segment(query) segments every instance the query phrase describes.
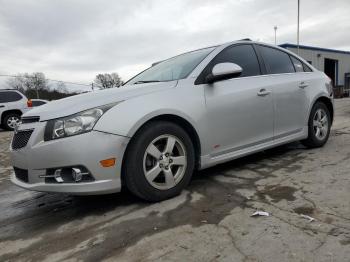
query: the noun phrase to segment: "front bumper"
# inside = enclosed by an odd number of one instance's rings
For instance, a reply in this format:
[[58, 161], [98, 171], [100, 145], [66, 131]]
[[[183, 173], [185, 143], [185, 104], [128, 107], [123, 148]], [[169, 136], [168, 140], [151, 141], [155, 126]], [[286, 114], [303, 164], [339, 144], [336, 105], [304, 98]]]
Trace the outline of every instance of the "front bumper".
[[[121, 190], [121, 168], [123, 156], [130, 138], [97, 131], [93, 131], [79, 135], [48, 141], [43, 141], [46, 122], [36, 122], [38, 123], [24, 124], [20, 126], [19, 131], [33, 128], [33, 132], [26, 146], [18, 150], [14, 150], [10, 148], [12, 166], [28, 171], [28, 182], [20, 181], [13, 173], [11, 181], [15, 184], [23, 188], [30, 190], [49, 192], [57, 192], [82, 195], [103, 194], [118, 192]], [[84, 166], [90, 173], [93, 177], [95, 181], [87, 182], [55, 183], [46, 183], [43, 177], [47, 174], [47, 170], [65, 167], [72, 167], [75, 166]], [[116, 164], [111, 167], [102, 167], [99, 161], [110, 158], [116, 158]]]

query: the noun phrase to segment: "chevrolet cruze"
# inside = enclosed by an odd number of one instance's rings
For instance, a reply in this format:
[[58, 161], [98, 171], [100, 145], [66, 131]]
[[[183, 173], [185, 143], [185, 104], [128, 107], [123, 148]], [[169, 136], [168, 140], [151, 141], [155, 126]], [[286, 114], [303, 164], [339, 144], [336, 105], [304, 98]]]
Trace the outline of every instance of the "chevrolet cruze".
[[193, 172], [246, 155], [287, 143], [300, 140], [306, 147], [322, 147], [328, 139], [334, 113], [331, 80], [303, 59], [284, 49], [266, 44], [243, 40], [193, 51], [156, 63], [130, 80], [122, 87], [79, 95], [56, 101], [32, 110], [22, 116], [22, 123], [16, 128], [11, 145], [11, 152], [14, 171], [12, 182], [19, 186], [30, 190], [76, 194], [100, 194], [117, 192], [124, 186], [137, 196], [150, 201], [159, 201], [178, 195], [190, 181]]

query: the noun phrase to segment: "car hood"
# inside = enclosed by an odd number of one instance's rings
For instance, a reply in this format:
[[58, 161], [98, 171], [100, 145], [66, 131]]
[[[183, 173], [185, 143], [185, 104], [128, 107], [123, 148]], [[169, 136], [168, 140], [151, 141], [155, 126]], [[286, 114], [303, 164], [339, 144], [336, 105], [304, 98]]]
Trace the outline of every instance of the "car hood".
[[134, 85], [127, 85], [117, 88], [106, 89], [88, 93], [77, 95], [62, 99], [50, 102], [50, 103], [34, 108], [23, 115], [25, 117], [36, 116], [40, 116], [40, 121], [44, 121], [67, 116], [89, 109], [108, 104], [123, 101], [139, 96], [168, 89], [176, 86], [177, 81], [172, 81], [168, 82], [150, 83]]

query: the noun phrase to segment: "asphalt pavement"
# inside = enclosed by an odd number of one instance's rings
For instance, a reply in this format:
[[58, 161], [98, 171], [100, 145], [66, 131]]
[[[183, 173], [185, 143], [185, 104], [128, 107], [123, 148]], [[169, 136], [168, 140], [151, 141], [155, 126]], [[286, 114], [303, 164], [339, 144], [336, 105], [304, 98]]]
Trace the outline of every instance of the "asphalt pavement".
[[[152, 204], [144, 202], [127, 193], [122, 193], [103, 196], [90, 196], [80, 197], [49, 193], [31, 192], [17, 187], [10, 182], [11, 168], [8, 150], [12, 132], [0, 131], [0, 261], [99, 261], [103, 260], [110, 261], [350, 261], [350, 99], [336, 100], [336, 117], [328, 143], [323, 148], [308, 150], [298, 143], [294, 143], [246, 157], [196, 173], [190, 185], [180, 196], [160, 203]], [[268, 212], [270, 216], [250, 217], [257, 210]], [[307, 216], [313, 218], [312, 223]]]

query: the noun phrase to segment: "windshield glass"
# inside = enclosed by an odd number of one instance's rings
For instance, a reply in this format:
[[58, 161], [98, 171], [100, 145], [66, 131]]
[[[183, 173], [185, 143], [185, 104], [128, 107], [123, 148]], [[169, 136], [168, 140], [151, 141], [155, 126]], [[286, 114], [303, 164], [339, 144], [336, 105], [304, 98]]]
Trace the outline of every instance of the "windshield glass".
[[129, 80], [127, 84], [137, 84], [153, 82], [159, 82], [176, 80], [186, 78], [203, 59], [216, 47], [211, 47], [190, 52], [183, 54], [177, 56], [158, 63], [147, 69], [136, 76], [130, 80]]

